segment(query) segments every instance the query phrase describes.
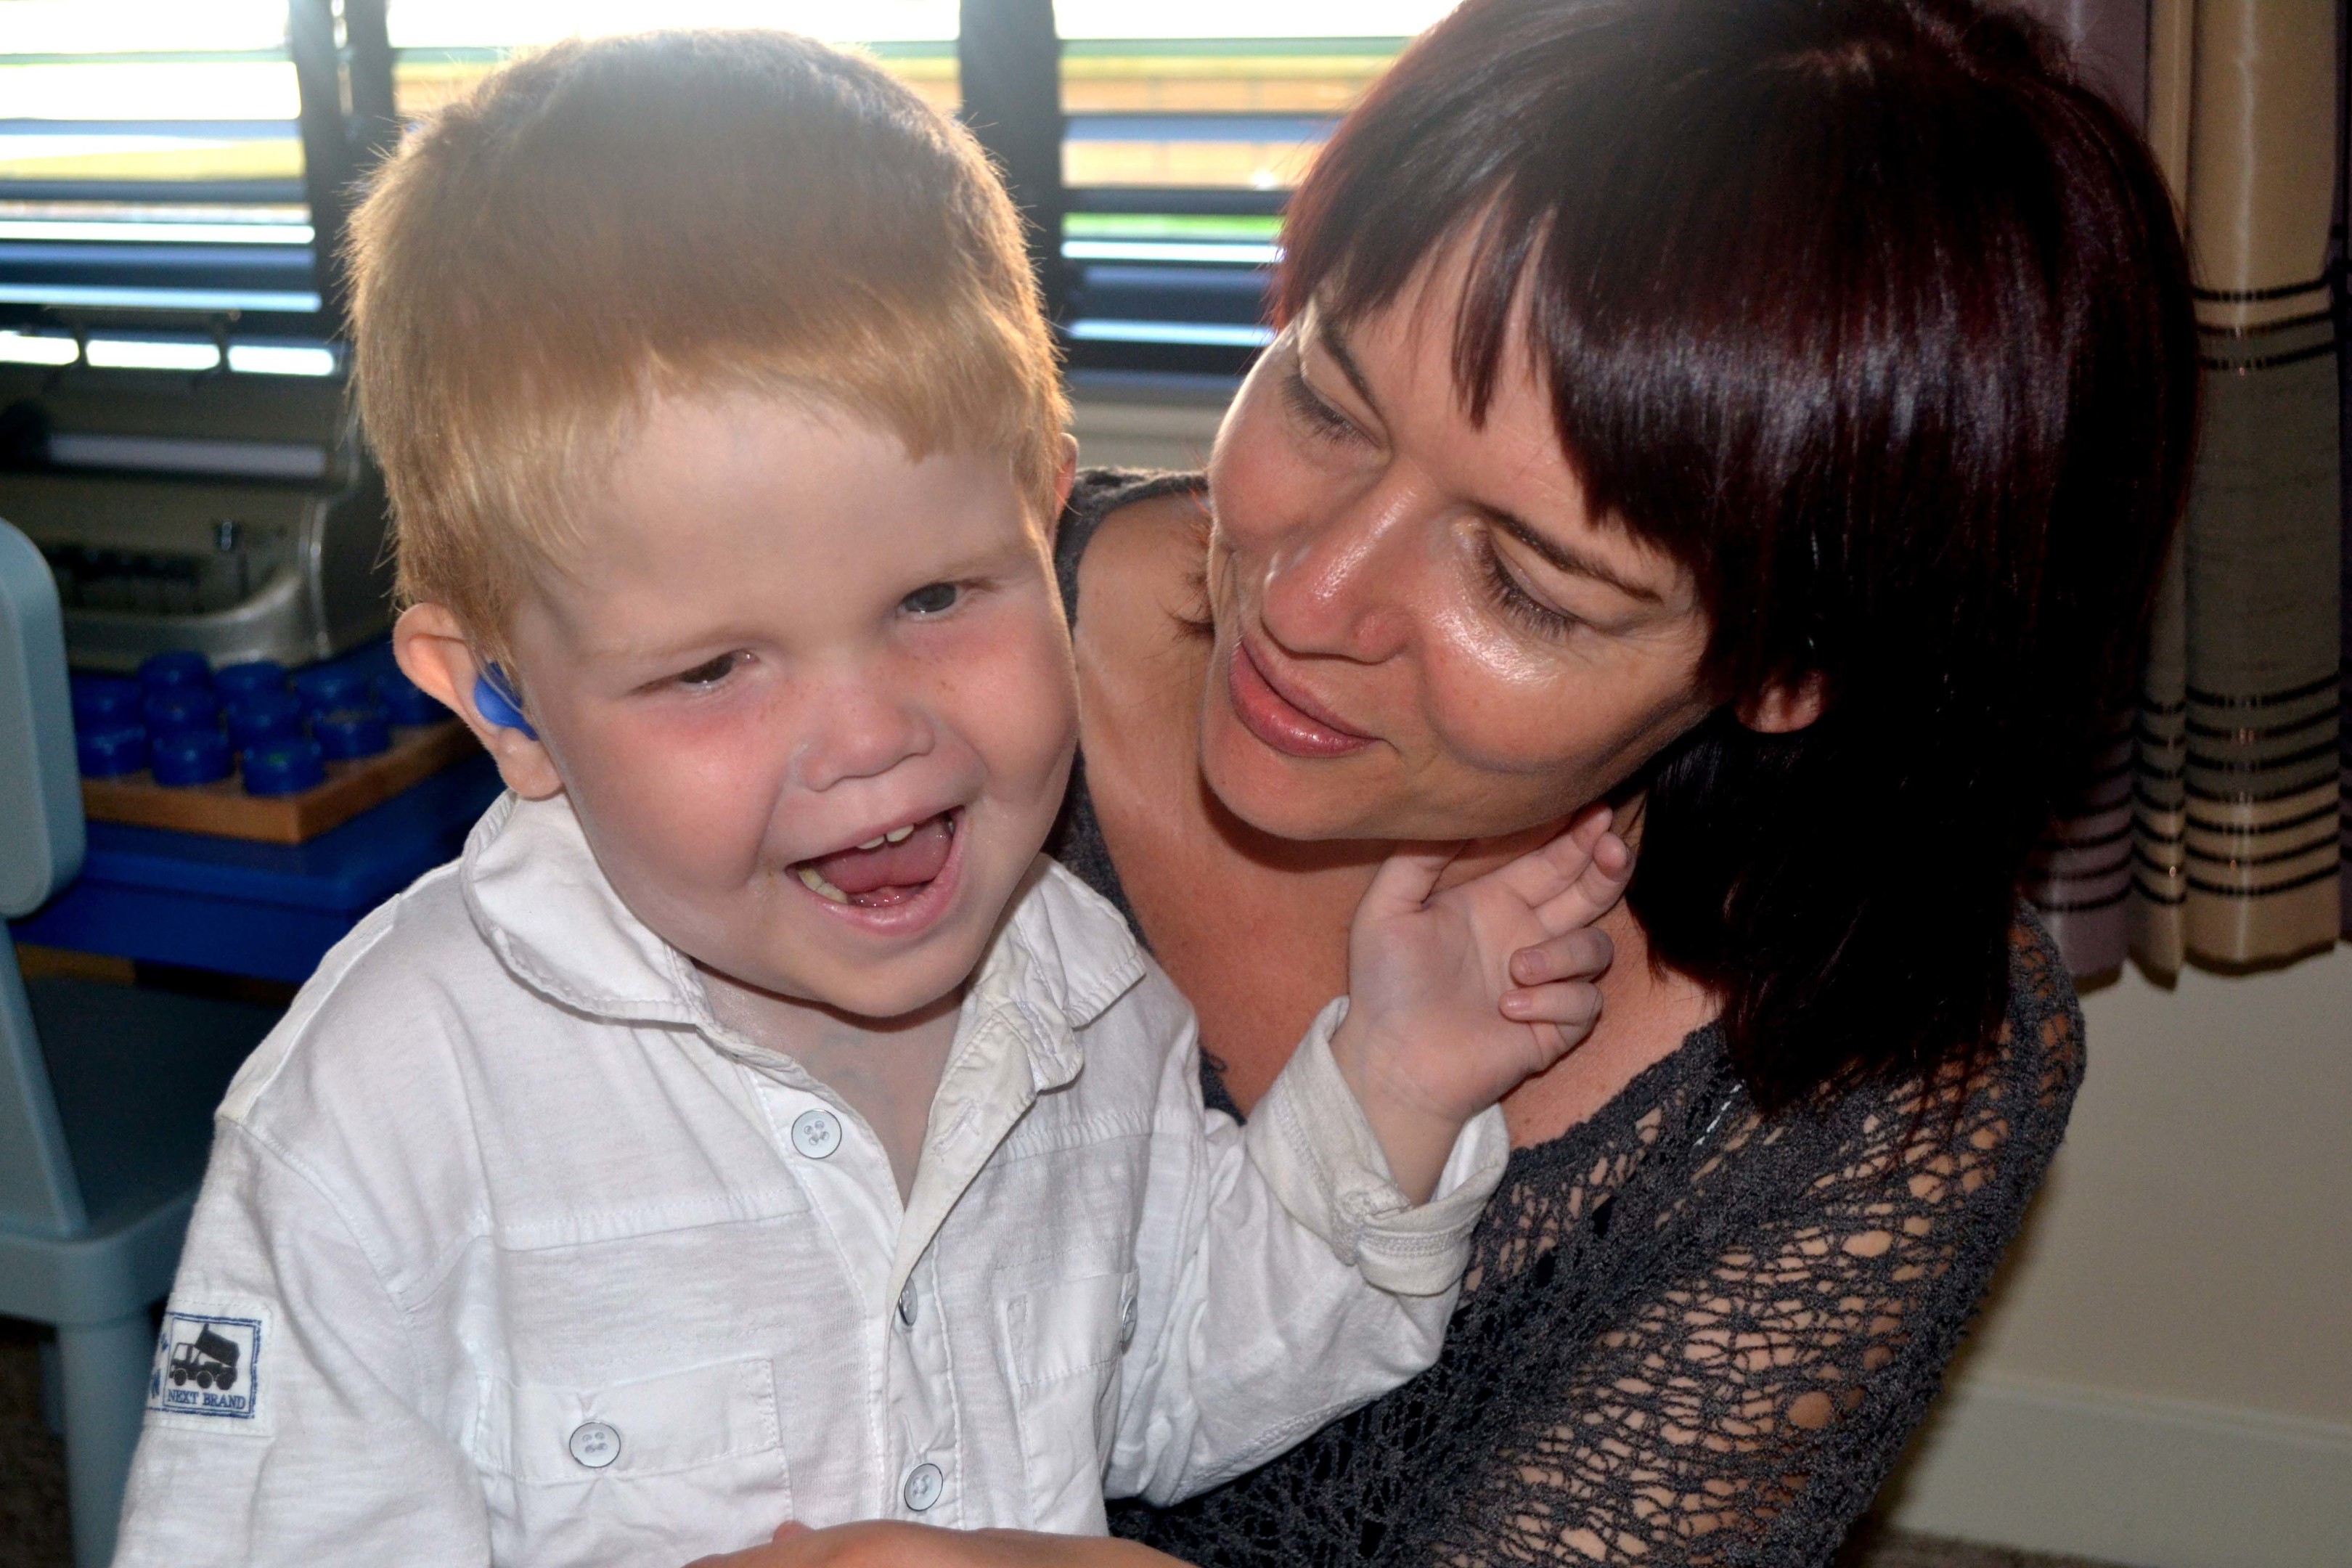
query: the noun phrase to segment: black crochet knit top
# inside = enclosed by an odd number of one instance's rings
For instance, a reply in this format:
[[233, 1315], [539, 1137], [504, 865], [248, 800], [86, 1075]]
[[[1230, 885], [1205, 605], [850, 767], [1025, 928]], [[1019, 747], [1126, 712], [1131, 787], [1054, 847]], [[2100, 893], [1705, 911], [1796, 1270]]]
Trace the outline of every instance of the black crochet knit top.
[[[1987, 1069], [1937, 1091], [1879, 1084], [1762, 1121], [1741, 1089], [1714, 1026], [1698, 1029], [1588, 1121], [1547, 1143], [1516, 1150], [1475, 1238], [1472, 1263], [1441, 1360], [1406, 1386], [1337, 1422], [1260, 1469], [1172, 1509], [1115, 1509], [1114, 1531], [1207, 1568], [1234, 1565], [1571, 1563], [1795, 1565], [1827, 1563], [1931, 1403], [1972, 1311], [2061, 1139], [2083, 1068], [2083, 1024], [2068, 975], [2042, 928], [2023, 911], [2012, 934], [2008, 1016]], [[1092, 472], [1075, 493], [1057, 547], [1066, 603], [1076, 616], [1076, 565], [1097, 522], [1119, 504], [1199, 484], [1197, 478]], [[1078, 775], [1051, 851], [1130, 914]], [[1209, 1066], [1212, 1102], [1231, 1103]]]

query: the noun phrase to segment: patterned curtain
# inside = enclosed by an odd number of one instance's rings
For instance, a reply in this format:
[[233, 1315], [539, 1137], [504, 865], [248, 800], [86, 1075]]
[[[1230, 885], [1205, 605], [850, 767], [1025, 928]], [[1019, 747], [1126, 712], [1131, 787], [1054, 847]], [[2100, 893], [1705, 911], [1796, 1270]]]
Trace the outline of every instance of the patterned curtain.
[[[2079, 975], [2117, 969], [2126, 957], [2127, 906], [2133, 891], [2135, 713], [2116, 715], [2082, 801], [2042, 848], [2028, 889], [2071, 967]], [[2150, 0], [2026, 0], [2025, 5], [2069, 38], [2090, 79], [2137, 122], [2147, 124], [2149, 79]]]
[[2204, 373], [2202, 439], [2188, 517], [2161, 595], [2139, 711], [2120, 721], [2082, 808], [2046, 845], [2032, 892], [2077, 973], [2115, 968], [2128, 950], [2148, 971], [2169, 975], [2188, 961], [2228, 969], [2283, 962], [2331, 945], [2352, 916], [2345, 847], [2352, 844], [2352, 769], [2341, 722], [2352, 628], [2347, 611], [2347, 538], [2342, 344], [2340, 40], [2337, 0], [2144, 0], [2135, 6], [2045, 4], [2083, 42], [2095, 68], [2139, 24], [2149, 138], [2179, 195], [2198, 274]]

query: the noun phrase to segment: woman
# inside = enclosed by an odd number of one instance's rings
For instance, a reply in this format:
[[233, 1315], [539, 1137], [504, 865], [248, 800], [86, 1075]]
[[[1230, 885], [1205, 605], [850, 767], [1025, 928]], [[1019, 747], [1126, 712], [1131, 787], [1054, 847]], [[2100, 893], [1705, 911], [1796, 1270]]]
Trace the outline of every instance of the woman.
[[[1473, 876], [1606, 797], [1640, 851], [1591, 1041], [1505, 1101], [1516, 1147], [1439, 1365], [1257, 1471], [1172, 1510], [1129, 1510], [1121, 1532], [1194, 1563], [1586, 1562], [1814, 1563], [1830, 1556], [1917, 1422], [2062, 1131], [2081, 1066], [2081, 1020], [2046, 937], [2015, 902], [2023, 861], [2129, 677], [2189, 455], [2195, 353], [2185, 268], [2163, 186], [2136, 137], [2031, 24], [1958, 0], [1474, 0], [1417, 43], [1340, 130], [1290, 208], [1275, 342], [1227, 416], [1206, 479], [1091, 478], [1067, 516], [1061, 551], [1082, 676], [1084, 765], [1058, 852], [1122, 904], [1200, 1012], [1219, 1093], [1246, 1112], [1315, 1009], [1342, 986], [1348, 918], [1379, 861], [1401, 841], [1465, 841], [1454, 874]], [[1164, 1562], [1141, 1546], [870, 1525], [779, 1540], [773, 1563]]]

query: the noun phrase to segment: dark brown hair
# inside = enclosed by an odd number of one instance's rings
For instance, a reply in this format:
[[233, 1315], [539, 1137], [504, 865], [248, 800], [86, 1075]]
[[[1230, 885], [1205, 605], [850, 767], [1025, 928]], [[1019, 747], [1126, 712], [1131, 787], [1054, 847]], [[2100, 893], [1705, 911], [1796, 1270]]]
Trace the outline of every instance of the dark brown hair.
[[[1867, 1074], [1937, 1076], [1980, 1059], [1995, 1040], [2007, 994], [2007, 943], [2024, 862], [2135, 677], [2160, 563], [2183, 500], [2194, 432], [2195, 342], [2187, 267], [2166, 188], [2140, 138], [2034, 21], [1959, 0], [1472, 0], [1420, 39], [1342, 126], [1291, 205], [1277, 311], [1286, 321], [1310, 304], [1343, 322], [1390, 304], [1436, 252], [1462, 243], [1472, 259], [1452, 361], [1465, 410], [1483, 420], [1512, 334], [1524, 334], [1548, 375], [1560, 440], [1596, 514], [1664, 549], [1692, 571], [1713, 629], [1701, 676], [1723, 708], [1655, 762], [1632, 902], [1657, 957], [1719, 990], [1732, 1058], [1760, 1103], [1778, 1107]], [[1806, 731], [1773, 737], [1744, 729], [1734, 713], [1772, 683], [1820, 679], [1826, 710]]]

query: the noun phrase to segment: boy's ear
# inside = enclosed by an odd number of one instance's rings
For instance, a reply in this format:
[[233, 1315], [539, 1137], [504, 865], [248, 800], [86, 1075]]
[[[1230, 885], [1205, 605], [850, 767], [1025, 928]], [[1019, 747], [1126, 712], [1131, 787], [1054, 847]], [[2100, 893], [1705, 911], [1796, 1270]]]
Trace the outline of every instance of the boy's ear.
[[395, 624], [393, 639], [395, 659], [408, 679], [462, 719], [495, 760], [504, 782], [520, 795], [531, 800], [547, 799], [562, 790], [562, 781], [543, 743], [524, 731], [486, 721], [473, 699], [484, 668], [457, 617], [446, 605], [422, 602], [404, 610]]
[[1790, 733], [1809, 727], [1819, 719], [1824, 708], [1823, 682], [1819, 673], [1810, 673], [1792, 683], [1778, 681], [1767, 686], [1759, 694], [1739, 704], [1736, 711], [1741, 725], [1759, 733], [1774, 734]]

